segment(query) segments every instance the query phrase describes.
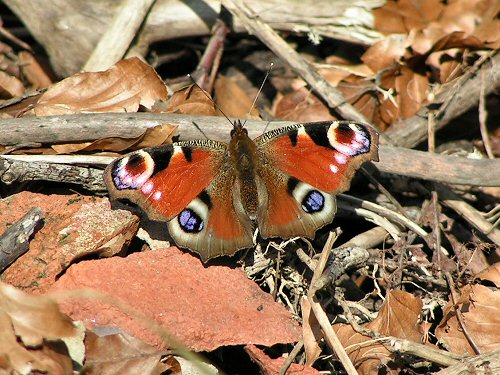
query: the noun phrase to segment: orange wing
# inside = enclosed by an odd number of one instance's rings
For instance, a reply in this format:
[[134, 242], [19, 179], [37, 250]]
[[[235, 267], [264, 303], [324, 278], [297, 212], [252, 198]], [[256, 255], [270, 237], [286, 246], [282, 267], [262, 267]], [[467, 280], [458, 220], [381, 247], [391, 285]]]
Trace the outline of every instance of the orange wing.
[[302, 236], [312, 237], [317, 229], [331, 222], [336, 210], [335, 195], [349, 188], [352, 176], [362, 163], [369, 160], [378, 160], [378, 133], [369, 126], [345, 121], [334, 121], [291, 126], [266, 133], [255, 140], [260, 160], [260, 169], [259, 174], [268, 192], [268, 198], [262, 202], [263, 208], [259, 211], [258, 220], [259, 228], [264, 237], [279, 236], [283, 237]]

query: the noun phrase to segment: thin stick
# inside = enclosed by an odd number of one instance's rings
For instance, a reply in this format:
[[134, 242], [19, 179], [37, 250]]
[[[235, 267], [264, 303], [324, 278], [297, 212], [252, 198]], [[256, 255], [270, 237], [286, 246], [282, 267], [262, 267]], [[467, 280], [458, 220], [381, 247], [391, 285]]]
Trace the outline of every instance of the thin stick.
[[484, 65], [481, 69], [481, 82], [479, 98], [479, 104], [478, 108], [479, 112], [479, 121], [480, 131], [483, 142], [487, 156], [491, 159], [494, 159], [494, 155], [491, 144], [488, 134], [487, 123], [487, 117], [488, 115], [486, 107], [486, 102], [485, 97], [486, 99], [485, 88], [485, 70]]

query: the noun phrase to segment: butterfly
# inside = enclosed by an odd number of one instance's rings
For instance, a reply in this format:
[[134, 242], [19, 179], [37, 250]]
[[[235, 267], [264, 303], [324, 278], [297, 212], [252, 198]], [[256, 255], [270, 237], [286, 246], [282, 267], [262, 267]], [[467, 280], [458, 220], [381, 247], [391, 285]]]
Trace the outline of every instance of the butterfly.
[[151, 220], [166, 222], [169, 233], [178, 246], [197, 252], [204, 261], [217, 256], [234, 254], [237, 250], [252, 247], [255, 222], [263, 238], [279, 237], [284, 238], [299, 236], [313, 238], [316, 230], [332, 222], [336, 209], [335, 195], [348, 189], [355, 171], [366, 161], [378, 161], [378, 133], [368, 125], [346, 121], [333, 121], [296, 124], [267, 132], [253, 140], [249, 138], [247, 130], [239, 121], [234, 121], [229, 144], [211, 140], [180, 141], [169, 145], [147, 148], [133, 152], [115, 160], [105, 169], [104, 178], [111, 199], [128, 200], [143, 209]]

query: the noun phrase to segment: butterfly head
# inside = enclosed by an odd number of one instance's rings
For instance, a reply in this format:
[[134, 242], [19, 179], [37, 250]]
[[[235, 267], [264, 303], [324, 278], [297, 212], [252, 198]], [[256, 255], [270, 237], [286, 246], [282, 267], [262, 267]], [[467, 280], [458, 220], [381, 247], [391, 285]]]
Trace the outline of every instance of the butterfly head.
[[233, 138], [237, 138], [235, 139], [242, 138], [247, 138], [248, 136], [248, 132], [247, 130], [241, 122], [240, 120], [235, 120], [235, 121], [231, 123], [233, 124], [233, 128], [230, 133], [232, 139]]

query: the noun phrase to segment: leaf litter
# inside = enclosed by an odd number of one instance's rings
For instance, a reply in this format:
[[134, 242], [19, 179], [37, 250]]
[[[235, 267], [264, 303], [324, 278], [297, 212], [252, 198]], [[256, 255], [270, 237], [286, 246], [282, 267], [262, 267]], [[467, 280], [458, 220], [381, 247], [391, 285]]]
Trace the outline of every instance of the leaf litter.
[[[499, 247], [475, 246], [470, 240], [462, 251], [461, 245], [471, 239], [463, 234], [463, 224], [447, 210], [440, 217], [440, 224], [456, 257], [447, 258], [446, 270], [453, 273], [454, 285], [445, 286], [433, 266], [443, 266], [422, 241], [413, 246], [414, 239], [403, 237], [397, 243], [385, 242], [393, 248], [378, 251], [368, 266], [371, 273], [361, 270], [349, 274], [351, 287], [359, 296], [343, 304], [340, 312], [333, 301], [343, 299], [333, 292], [321, 291], [325, 309], [335, 321], [332, 326], [359, 374], [372, 374], [382, 369], [395, 374], [408, 365], [438, 371], [438, 366], [429, 366], [424, 357], [402, 358], [394, 346], [382, 339], [387, 336], [438, 349], [442, 352], [469, 356], [498, 350], [500, 344], [497, 313], [500, 303], [498, 296], [498, 264], [494, 260]], [[484, 0], [443, 2], [436, 0], [414, 1], [390, 1], [374, 11], [375, 29], [385, 36], [364, 50], [354, 62], [336, 52], [324, 57], [324, 62], [316, 64], [318, 71], [345, 95], [347, 100], [382, 131], [415, 115], [443, 89], [469, 70], [472, 64], [500, 47], [500, 25], [497, 2]], [[198, 87], [190, 85], [169, 95], [167, 87], [153, 68], [138, 59], [121, 60], [107, 71], [94, 73], [78, 73], [59, 82], [37, 97], [35, 105], [27, 99], [14, 109], [9, 106], [2, 108], [2, 116], [39, 116], [96, 112], [124, 112], [151, 111], [196, 115], [220, 115], [209, 98]], [[71, 372], [71, 359], [66, 352], [53, 349], [53, 343], [66, 333], [56, 325], [72, 324], [46, 296], [30, 297], [1, 285], [0, 293], [10, 296], [0, 301], [0, 332], [6, 345], [0, 347], [0, 368], [25, 373], [36, 370], [59, 374]], [[265, 258], [265, 267], [248, 266], [246, 271], [263, 289], [273, 294], [302, 324], [305, 355], [292, 365], [289, 374], [305, 365], [332, 370], [331, 353], [326, 349], [324, 336], [306, 302], [300, 298], [307, 289], [308, 272], [307, 267], [297, 268], [288, 253], [280, 261]], [[101, 337], [88, 330], [85, 340], [87, 365], [90, 372], [113, 373], [140, 369], [141, 373], [181, 373], [174, 357], [123, 332]], [[280, 77], [287, 85], [272, 101], [269, 111], [270, 116], [301, 122], [332, 119], [337, 117], [299, 78]], [[0, 93], [4, 98], [19, 97], [31, 90], [47, 87], [51, 81], [32, 54], [25, 51], [16, 55], [7, 44], [2, 43], [0, 54], [4, 61], [0, 73]], [[165, 124], [145, 131], [142, 135], [132, 139], [117, 137], [72, 144], [52, 144], [35, 152], [68, 153], [122, 152], [172, 142], [175, 127]], [[247, 113], [251, 100], [231, 77], [219, 75], [214, 86], [217, 105], [230, 116], [241, 117]], [[277, 373], [282, 368], [288, 351], [246, 345], [245, 350], [264, 372]], [[390, 193], [404, 192], [397, 198], [418, 197], [423, 186], [410, 187], [397, 180]], [[472, 255], [479, 252], [486, 258], [482, 264], [491, 266], [479, 273], [467, 267]], [[420, 266], [401, 253], [408, 248], [425, 260]], [[105, 264], [100, 259], [91, 259], [74, 265], [69, 262], [70, 270], [86, 263]], [[281, 252], [280, 244], [277, 251], [266, 249], [266, 256]], [[133, 235], [137, 229], [132, 226], [122, 230]], [[424, 224], [432, 228], [433, 224], [430, 218]], [[26, 289], [37, 290], [36, 282]], [[229, 330], [238, 330], [238, 326], [228, 326]], [[462, 232], [456, 230], [456, 225], [462, 225]], [[273, 359], [273, 350], [281, 353]], [[210, 351], [224, 350], [210, 347]], [[113, 352], [123, 356], [112, 357]]]

